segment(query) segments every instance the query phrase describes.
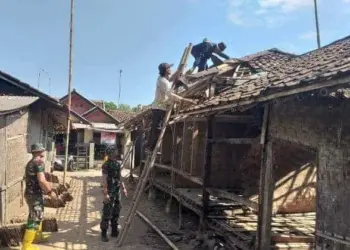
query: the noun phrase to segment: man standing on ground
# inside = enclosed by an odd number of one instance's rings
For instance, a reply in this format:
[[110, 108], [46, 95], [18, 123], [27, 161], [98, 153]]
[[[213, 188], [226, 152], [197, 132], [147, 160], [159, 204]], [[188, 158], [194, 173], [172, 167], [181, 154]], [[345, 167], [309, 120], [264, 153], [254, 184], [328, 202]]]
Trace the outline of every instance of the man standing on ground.
[[165, 63], [161, 63], [158, 67], [159, 72], [159, 76], [157, 80], [155, 95], [155, 98], [152, 104], [152, 118], [150, 135], [148, 139], [147, 148], [148, 153], [153, 151], [155, 147], [158, 140], [159, 135], [163, 125], [163, 121], [167, 110], [169, 108], [172, 101], [184, 101], [196, 104], [196, 102], [192, 100], [181, 97], [177, 95], [172, 92], [172, 83], [176, 77], [179, 73], [178, 71], [171, 75], [171, 69], [172, 65]]
[[198, 72], [204, 71], [208, 68], [207, 61], [211, 58], [213, 54], [216, 54], [225, 59], [231, 59], [227, 55], [222, 52], [226, 49], [226, 44], [222, 42], [218, 44], [212, 43], [210, 42], [206, 39], [204, 39], [203, 42], [193, 46], [191, 53], [195, 60], [193, 67], [191, 71], [194, 71], [197, 66], [198, 68]]
[[121, 166], [120, 162], [117, 158], [118, 154], [117, 150], [115, 146], [110, 146], [106, 149], [106, 153], [108, 157], [107, 161], [103, 164], [102, 169], [103, 184], [104, 202], [102, 213], [102, 219], [100, 224], [101, 232], [101, 239], [104, 243], [109, 241], [107, 234], [107, 231], [109, 227], [109, 223], [111, 223], [111, 237], [118, 237], [118, 224], [119, 216], [121, 209], [121, 197], [120, 193], [121, 177]]
[[44, 172], [45, 168], [44, 163], [44, 153], [45, 149], [41, 143], [37, 143], [31, 146], [32, 159], [27, 163], [24, 176], [26, 185], [25, 194], [25, 198], [28, 205], [29, 211], [28, 219], [26, 229], [23, 240], [22, 245], [22, 250], [33, 250], [40, 249], [32, 245], [33, 241], [37, 241], [46, 240], [48, 237], [48, 235], [44, 235], [42, 231], [42, 224], [44, 209], [43, 191], [53, 199], [57, 199], [56, 194], [52, 190], [50, 184], [46, 180]]

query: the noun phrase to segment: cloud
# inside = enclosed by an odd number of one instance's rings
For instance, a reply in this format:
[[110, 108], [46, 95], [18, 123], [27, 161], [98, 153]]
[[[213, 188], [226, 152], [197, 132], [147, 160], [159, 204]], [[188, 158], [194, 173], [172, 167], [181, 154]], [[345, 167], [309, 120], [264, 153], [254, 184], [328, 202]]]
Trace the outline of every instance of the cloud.
[[277, 8], [284, 12], [288, 12], [296, 10], [313, 5], [313, 1], [297, 0], [258, 0], [260, 7], [264, 9], [265, 8]]
[[[229, 21], [236, 25], [241, 26], [266, 26], [272, 28], [280, 26], [284, 24], [292, 16], [288, 13], [304, 9], [313, 5], [313, 1], [309, 0], [227, 0], [228, 9], [227, 17]], [[345, 1], [350, 1], [350, 0], [342, 0]]]
[[304, 40], [311, 40], [316, 39], [316, 32], [314, 31], [310, 31], [305, 33], [304, 33], [299, 36], [299, 39]]

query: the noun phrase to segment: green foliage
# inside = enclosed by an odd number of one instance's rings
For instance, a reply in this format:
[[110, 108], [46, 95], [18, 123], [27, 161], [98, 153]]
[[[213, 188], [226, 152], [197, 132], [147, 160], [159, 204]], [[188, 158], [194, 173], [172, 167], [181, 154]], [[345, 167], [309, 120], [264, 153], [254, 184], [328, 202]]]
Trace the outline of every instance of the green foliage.
[[132, 107], [127, 104], [120, 104], [119, 106], [113, 102], [105, 102], [105, 106], [106, 110], [117, 110], [133, 112], [137, 112], [141, 110], [141, 104], [136, 105], [138, 106]]

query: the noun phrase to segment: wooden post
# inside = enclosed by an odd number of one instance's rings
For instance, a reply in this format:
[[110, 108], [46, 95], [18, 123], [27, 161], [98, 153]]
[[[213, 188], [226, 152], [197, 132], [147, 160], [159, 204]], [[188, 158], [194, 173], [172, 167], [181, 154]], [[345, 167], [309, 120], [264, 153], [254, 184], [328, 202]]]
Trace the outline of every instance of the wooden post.
[[198, 236], [197, 235], [198, 240], [202, 240], [204, 231], [205, 230], [207, 226], [207, 222], [206, 221], [209, 211], [209, 195], [210, 195], [207, 191], [208, 186], [209, 188], [210, 182], [211, 165], [212, 149], [212, 144], [211, 140], [213, 139], [213, 127], [214, 119], [215, 119], [213, 115], [210, 115], [207, 120], [206, 140], [205, 161], [203, 171], [202, 199], [202, 209], [200, 218], [200, 222]]
[[174, 189], [176, 188], [176, 184], [175, 167], [177, 163], [177, 151], [178, 153], [177, 146], [177, 141], [176, 128], [176, 124], [175, 122], [171, 128], [172, 130], [172, 139], [173, 137], [172, 145], [172, 157], [171, 176], [171, 190], [169, 200], [167, 201], [166, 208], [166, 213], [169, 213], [170, 211]]
[[262, 127], [261, 138], [261, 168], [260, 173], [259, 196], [259, 208], [258, 227], [257, 234], [256, 249], [261, 250], [266, 249], [270, 249], [271, 245], [271, 229], [273, 198], [274, 185], [273, 174], [273, 163], [272, 146], [272, 142], [268, 140], [268, 135], [267, 137], [268, 130], [269, 114], [270, 104], [266, 104], [264, 111], [264, 118]]
[[190, 175], [191, 177], [193, 174], [193, 167], [196, 166], [197, 162], [197, 158], [198, 144], [199, 143], [198, 138], [199, 129], [198, 126], [198, 121], [197, 123], [194, 119], [193, 121], [193, 125], [192, 138], [192, 143], [191, 158]]
[[183, 123], [182, 140], [181, 155], [180, 170], [183, 171], [184, 159], [184, 153], [185, 143], [187, 143], [185, 138], [186, 138], [187, 121], [186, 118]]

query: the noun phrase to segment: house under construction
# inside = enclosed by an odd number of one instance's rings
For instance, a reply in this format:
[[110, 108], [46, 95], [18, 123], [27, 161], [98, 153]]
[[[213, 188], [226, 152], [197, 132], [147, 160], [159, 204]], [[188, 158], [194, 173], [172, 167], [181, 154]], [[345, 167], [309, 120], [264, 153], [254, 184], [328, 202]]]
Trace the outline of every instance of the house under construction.
[[[349, 146], [350, 142], [349, 93], [348, 86], [350, 82], [350, 36], [321, 48], [299, 56], [272, 49], [238, 59], [220, 62], [203, 72], [183, 76], [180, 80], [184, 88], [177, 90], [180, 96], [202, 100], [199, 104], [176, 107], [163, 139], [161, 148], [162, 154], [157, 160], [150, 181], [153, 187], [161, 190], [201, 217], [201, 229], [208, 227], [224, 237], [232, 249], [267, 249], [271, 248], [280, 249], [347, 249], [350, 244], [350, 221], [347, 216], [350, 200], [346, 186], [350, 183]], [[147, 109], [125, 123], [125, 127], [141, 138], [141, 145], [148, 133], [151, 110]], [[142, 144], [140, 148], [141, 159], [145, 159]]]

